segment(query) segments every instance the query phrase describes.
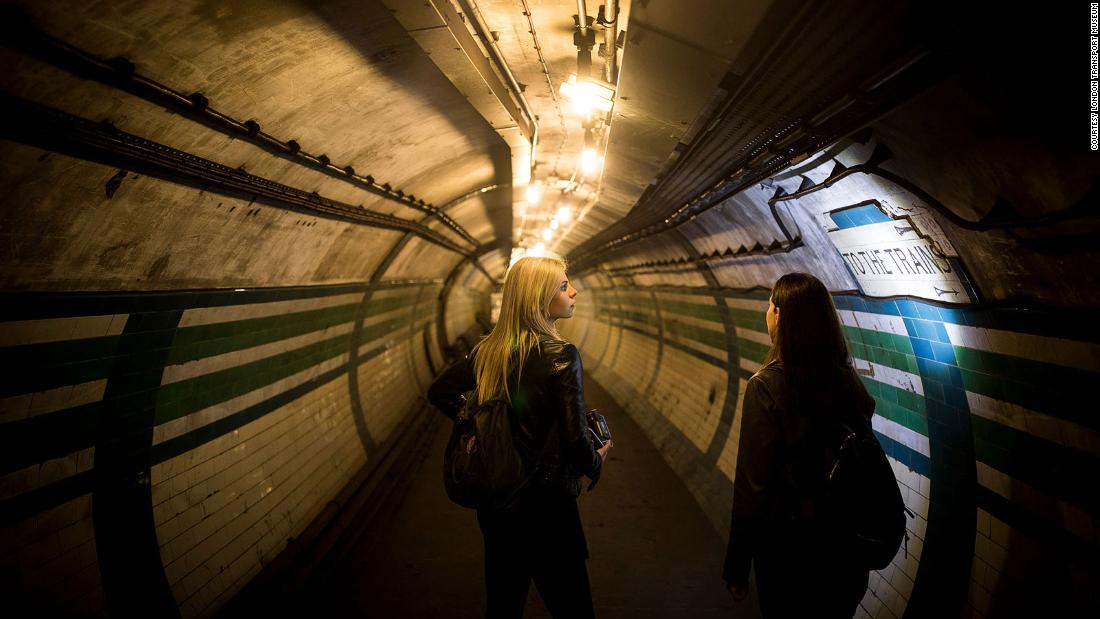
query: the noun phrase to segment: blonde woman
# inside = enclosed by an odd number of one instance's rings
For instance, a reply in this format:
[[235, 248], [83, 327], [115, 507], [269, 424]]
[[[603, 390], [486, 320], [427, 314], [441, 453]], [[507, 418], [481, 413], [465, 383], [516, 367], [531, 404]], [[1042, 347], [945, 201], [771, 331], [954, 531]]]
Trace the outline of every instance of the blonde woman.
[[447, 368], [428, 390], [429, 401], [453, 419], [462, 406], [461, 395], [475, 388], [479, 403], [501, 395], [512, 404], [514, 442], [532, 475], [513, 507], [500, 511], [478, 510], [477, 518], [484, 538], [487, 603], [487, 617], [522, 617], [531, 580], [553, 617], [585, 618], [594, 616], [586, 563], [588, 552], [576, 501], [580, 493], [580, 475], [597, 481], [611, 442], [596, 450], [587, 433], [582, 366], [577, 348], [560, 337], [554, 322], [572, 317], [577, 292], [567, 277], [564, 262], [553, 258], [527, 258], [518, 260], [506, 274], [499, 320], [489, 335], [478, 344], [465, 359]]

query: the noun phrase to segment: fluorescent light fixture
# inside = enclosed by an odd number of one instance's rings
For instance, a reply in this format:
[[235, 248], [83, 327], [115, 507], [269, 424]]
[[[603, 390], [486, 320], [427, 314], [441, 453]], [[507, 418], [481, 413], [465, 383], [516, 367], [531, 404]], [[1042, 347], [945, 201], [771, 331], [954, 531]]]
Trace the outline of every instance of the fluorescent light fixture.
[[533, 205], [537, 205], [542, 196], [541, 188], [532, 182], [525, 190], [525, 199], [528, 204]]
[[587, 148], [582, 151], [581, 158], [581, 169], [586, 175], [591, 174], [597, 171], [599, 167], [599, 158], [594, 149]]
[[572, 102], [576, 111], [582, 116], [586, 116], [597, 110], [607, 113], [612, 109], [615, 91], [613, 87], [600, 82], [588, 79], [578, 81], [576, 74], [570, 74], [567, 80], [562, 83], [559, 90], [563, 96]]

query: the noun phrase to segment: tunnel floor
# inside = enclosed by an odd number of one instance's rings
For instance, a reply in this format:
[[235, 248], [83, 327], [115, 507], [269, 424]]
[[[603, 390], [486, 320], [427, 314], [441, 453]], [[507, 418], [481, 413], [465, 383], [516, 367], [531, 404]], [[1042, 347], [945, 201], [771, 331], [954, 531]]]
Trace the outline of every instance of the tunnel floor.
[[[656, 618], [760, 617], [754, 594], [740, 606], [733, 603], [720, 578], [724, 544], [689, 493], [639, 427], [591, 377], [585, 377], [588, 406], [602, 410], [612, 426], [615, 445], [597, 489], [582, 496], [579, 502], [590, 551], [589, 569], [596, 614], [602, 618]], [[438, 468], [451, 424], [438, 423], [428, 456], [415, 473], [384, 534], [365, 535], [323, 582], [315, 584], [294, 606], [327, 616], [476, 618], [484, 615], [482, 543], [474, 512], [452, 504], [444, 494]], [[550, 617], [532, 585], [524, 617]]]

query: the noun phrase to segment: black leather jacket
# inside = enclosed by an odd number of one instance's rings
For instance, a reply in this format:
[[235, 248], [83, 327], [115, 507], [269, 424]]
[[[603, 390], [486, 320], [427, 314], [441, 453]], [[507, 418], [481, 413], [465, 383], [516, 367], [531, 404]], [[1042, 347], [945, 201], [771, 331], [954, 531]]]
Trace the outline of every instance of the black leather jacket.
[[[564, 492], [574, 497], [580, 494], [579, 476], [584, 475], [595, 481], [599, 478], [603, 461], [596, 452], [587, 430], [583, 383], [583, 371], [579, 352], [575, 346], [562, 340], [540, 337], [538, 346], [530, 352], [517, 384], [515, 370], [509, 378], [509, 388], [514, 416], [513, 433], [516, 446], [532, 474], [534, 487]], [[451, 365], [433, 382], [428, 392], [428, 401], [453, 420], [463, 405], [462, 395], [476, 387], [473, 358], [468, 355], [464, 359]]]
[[853, 371], [840, 375], [828, 391], [814, 394], [814, 401], [806, 403], [804, 411], [796, 411], [787, 377], [780, 361], [773, 361], [759, 370], [748, 382], [744, 399], [735, 477], [729, 538], [723, 573], [725, 582], [744, 585], [748, 580], [751, 563], [763, 553], [767, 553], [776, 540], [813, 526], [818, 477], [823, 477], [827, 465], [820, 439], [839, 418], [860, 418], [869, 425], [876, 404]]

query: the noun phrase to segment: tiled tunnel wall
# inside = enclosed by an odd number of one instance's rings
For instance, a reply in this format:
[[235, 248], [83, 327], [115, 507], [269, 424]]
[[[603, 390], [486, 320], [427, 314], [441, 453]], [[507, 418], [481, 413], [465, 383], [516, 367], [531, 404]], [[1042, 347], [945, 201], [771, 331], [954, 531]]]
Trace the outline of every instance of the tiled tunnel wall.
[[[215, 612], [289, 545], [332, 515], [334, 502], [377, 468], [423, 407], [422, 395], [455, 338], [479, 329], [478, 315], [487, 315], [490, 277], [500, 276], [510, 210], [508, 192], [463, 195], [512, 180], [507, 147], [380, 3], [222, 7], [186, 0], [173, 4], [5, 3], [5, 18], [27, 18], [21, 32], [0, 49], [0, 85], [10, 118], [2, 141], [0, 225], [5, 245], [0, 268], [0, 574], [0, 611], [50, 616], [134, 615], [163, 616], [201, 617]], [[61, 121], [175, 158], [174, 173], [114, 150], [82, 147], [43, 138]], [[138, 78], [202, 102], [198, 115], [86, 67], [116, 56]], [[51, 36], [85, 60], [72, 65], [31, 50]], [[183, 29], [188, 36], [166, 35], [151, 24]], [[496, 274], [489, 277], [470, 266], [474, 258]], [[231, 126], [246, 121], [257, 130], [242, 133]]]
[[[0, 215], [5, 241], [0, 288], [0, 312], [0, 596], [9, 607], [29, 606], [46, 615], [103, 615], [106, 596], [135, 591], [162, 604], [157, 615], [210, 616], [306, 528], [353, 478], [375, 467], [404, 421], [422, 408], [421, 393], [448, 356], [468, 348], [484, 325], [490, 282], [467, 261], [445, 281], [462, 256], [401, 232], [288, 209], [252, 198], [5, 139], [0, 178], [6, 197]], [[962, 607], [966, 616], [1073, 616], [1100, 607], [1099, 437], [1091, 389], [1100, 371], [1100, 331], [1084, 309], [1100, 303], [1095, 251], [1080, 248], [1096, 225], [1055, 217], [1096, 186], [1095, 164], [1060, 144], [1012, 139], [1023, 130], [1046, 136], [1048, 119], [1003, 111], [995, 88], [961, 72], [873, 126], [872, 138], [846, 140], [773, 178], [778, 186], [752, 186], [635, 253], [608, 253], [582, 284], [577, 316], [562, 329], [580, 347], [586, 367], [642, 425], [723, 535], [728, 518], [744, 388], [769, 346], [763, 318], [768, 286], [785, 271], [812, 270], [831, 288], [863, 380], [877, 402], [874, 424], [914, 513], [908, 551], [872, 578], [860, 617], [952, 616], [937, 610]], [[104, 12], [99, 4], [22, 2], [35, 25], [100, 58], [128, 57], [138, 74], [202, 97], [221, 115], [260, 123], [266, 133], [437, 205], [512, 178], [505, 146], [378, 3], [340, 3], [340, 13], [284, 2], [270, 22], [257, 22], [249, 11], [206, 11], [208, 3], [187, 1]], [[105, 84], [3, 46], [5, 94], [313, 195], [423, 224], [455, 241], [459, 238], [406, 201], [396, 201]], [[916, 198], [884, 175], [899, 174], [967, 221], [1022, 221], [985, 230], [950, 228], [957, 251], [989, 302], [960, 306], [859, 295], [842, 259], [808, 210], [872, 198], [905, 206]], [[447, 213], [487, 247], [509, 226], [511, 197], [502, 192], [459, 204]], [[172, 12], [188, 15], [187, 35], [148, 41], [143, 24], [167, 23]], [[494, 276], [504, 273], [506, 251], [480, 260]], [[794, 249], [776, 226], [782, 216], [803, 242]], [[342, 104], [344, 91], [369, 92], [356, 107]], [[840, 178], [836, 171], [858, 166], [877, 169]]]
[[[873, 426], [895, 469], [907, 505], [917, 514], [909, 523], [911, 540], [888, 568], [873, 574], [862, 608], [870, 616], [902, 616], [911, 598], [943, 595], [963, 583], [973, 617], [1058, 609], [1077, 616], [1096, 592], [1095, 550], [1100, 542], [1095, 475], [1100, 472], [1100, 433], [1089, 401], [1100, 372], [1100, 333], [1067, 314], [1006, 308], [949, 308], [911, 300], [885, 301], [849, 294], [834, 296], [855, 363], [877, 404]], [[588, 370], [640, 422], [672, 467], [684, 478], [717, 529], [725, 533], [728, 522], [744, 389], [769, 348], [764, 316], [768, 291], [713, 291], [652, 287], [590, 288], [568, 332], [576, 338]], [[1044, 608], [1031, 608], [1036, 600], [1019, 589], [1043, 590]]]
[[12, 609], [25, 605], [48, 613], [94, 615], [103, 611], [104, 579], [115, 579], [114, 587], [161, 585], [166, 604], [178, 604], [183, 616], [206, 616], [218, 608], [295, 538], [357, 473], [374, 465], [393, 439], [397, 426], [423, 407], [423, 395], [441, 351], [428, 333], [438, 302], [438, 282], [202, 292], [4, 295], [0, 330], [0, 355], [6, 368], [0, 402], [2, 471], [0, 580]]
[[[940, 617], [1093, 616], [1100, 611], [1100, 429], [1094, 388], [1100, 378], [1100, 333], [1095, 322], [1097, 254], [1087, 239], [1096, 237], [1097, 160], [1055, 135], [1037, 140], [1022, 121], [964, 71], [873, 123], [866, 131], [738, 193], [678, 226], [605, 249], [597, 267], [581, 271], [577, 314], [562, 330], [579, 346], [587, 369], [644, 428], [669, 464], [682, 477], [721, 535], [727, 535], [745, 386], [770, 347], [764, 318], [770, 286], [786, 271], [814, 273], [832, 291], [856, 367], [877, 404], [873, 427], [890, 458], [907, 504], [917, 515], [908, 522], [911, 540], [887, 568], [873, 574], [857, 617]], [[885, 247], [891, 253], [916, 227], [933, 240], [935, 267], [958, 277], [957, 285], [921, 288], [923, 272], [903, 263], [857, 273], [860, 265], [842, 258], [840, 238], [855, 239], [859, 251]]]
[[[1013, 616], [1021, 611], [1079, 616], [1097, 607], [1100, 494], [1091, 480], [1100, 472], [1100, 440], [1090, 388], [1100, 376], [1100, 335], [1088, 310], [1035, 301], [1017, 303], [1005, 297], [1018, 293], [1021, 277], [1008, 277], [994, 259], [1055, 262], [1020, 245], [1009, 258], [998, 258], [992, 236], [951, 229], [979, 285], [1003, 300], [949, 305], [905, 296], [879, 300], [859, 293], [813, 214], [876, 198], [918, 205], [922, 201], [870, 176], [856, 180], [829, 179], [824, 192], [803, 197], [812, 207], [791, 209], [789, 221], [805, 235], [806, 246], [793, 251], [721, 253], [723, 247], [752, 244], [753, 235], [776, 234], [765, 191], [749, 190], [676, 238], [667, 233], [630, 257], [611, 256], [612, 268], [581, 277], [582, 297], [575, 321], [564, 329], [578, 344], [590, 371], [642, 425], [724, 535], [728, 522], [745, 382], [758, 368], [770, 345], [764, 319], [770, 283], [785, 271], [806, 270], [819, 275], [833, 291], [856, 367], [877, 403], [874, 427], [893, 463], [907, 503], [918, 516], [909, 523], [913, 539], [889, 568], [873, 575], [861, 612], [869, 616], [924, 616], [963, 606], [968, 616]], [[816, 168], [858, 165], [875, 145], [851, 145]], [[870, 221], [838, 221], [840, 229], [873, 224], [884, 217], [876, 208]], [[793, 179], [811, 184], [826, 177], [811, 167]], [[1044, 267], [1034, 263], [1028, 275], [1036, 280]], [[684, 256], [686, 245], [705, 257]]]
[[486, 289], [477, 287], [479, 283], [483, 286], [487, 283], [475, 268], [465, 268], [456, 275], [456, 285], [450, 287], [443, 310], [446, 342], [452, 346], [452, 354], [458, 356], [465, 354], [477, 343], [479, 336], [491, 327], [489, 316], [489, 306]]

